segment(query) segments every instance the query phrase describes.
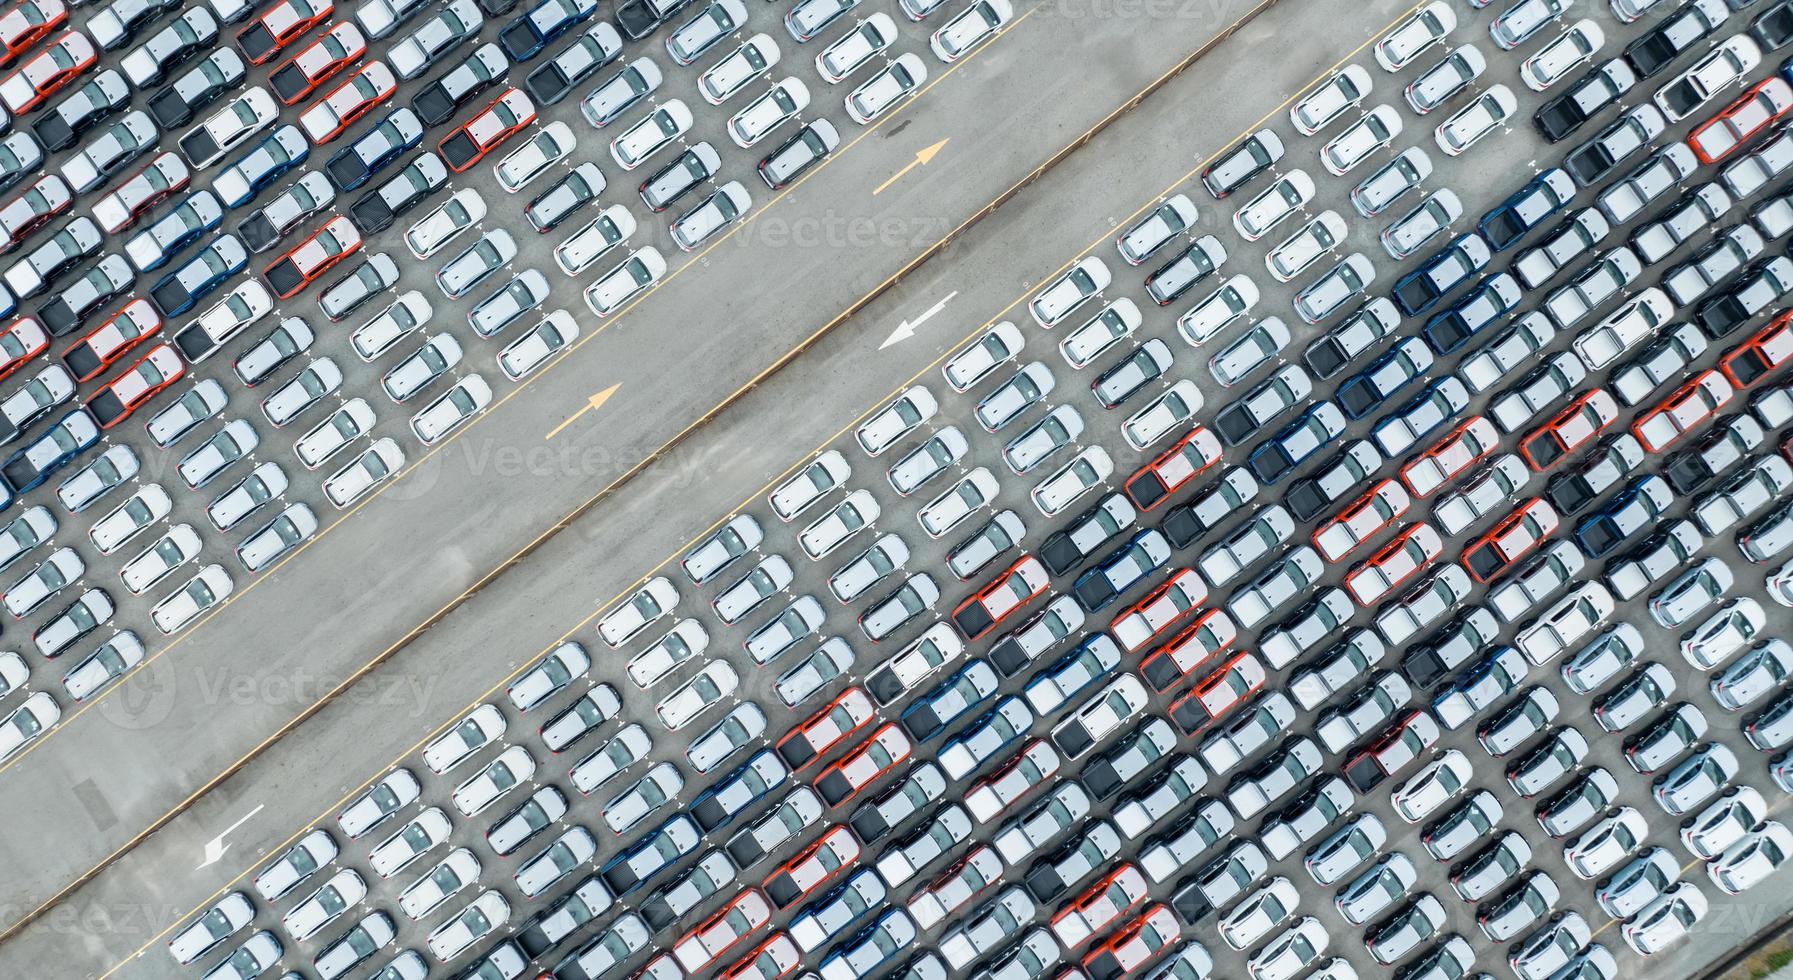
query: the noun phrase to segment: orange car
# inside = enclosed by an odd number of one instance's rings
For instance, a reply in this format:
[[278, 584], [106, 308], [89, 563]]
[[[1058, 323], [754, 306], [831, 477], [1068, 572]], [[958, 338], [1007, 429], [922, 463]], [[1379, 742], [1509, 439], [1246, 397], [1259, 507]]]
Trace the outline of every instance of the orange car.
[[338, 215], [333, 217], [289, 252], [265, 268], [264, 275], [276, 295], [282, 299], [289, 298], [302, 290], [336, 264], [358, 250], [362, 243], [360, 233], [348, 218]]
[[763, 891], [778, 909], [787, 908], [811, 894], [843, 869], [857, 860], [862, 850], [860, 842], [846, 825], [836, 825], [770, 875], [763, 883]]
[[49, 334], [35, 318], [26, 316], [16, 320], [0, 334], [0, 379], [4, 379], [49, 346]]
[[801, 961], [800, 950], [788, 934], [782, 931], [774, 934], [752, 952], [720, 973], [717, 980], [780, 980], [795, 971]]
[[186, 365], [171, 344], [163, 343], [151, 349], [124, 372], [89, 398], [87, 405], [89, 412], [102, 429], [116, 425], [155, 395], [185, 375]]
[[1631, 432], [1647, 452], [1660, 452], [1680, 439], [1683, 435], [1707, 421], [1733, 397], [1734, 390], [1730, 382], [1718, 371], [1707, 370], [1689, 380], [1655, 407], [1632, 422]]
[[817, 774], [814, 785], [817, 791], [829, 805], [837, 807], [851, 800], [866, 787], [891, 771], [911, 755], [912, 745], [908, 737], [897, 724], [885, 725], [860, 745]]
[[735, 945], [769, 921], [772, 910], [765, 896], [756, 888], [749, 887], [742, 891], [705, 921], [673, 944], [673, 954], [687, 974], [694, 974], [708, 967]]
[[291, 106], [307, 96], [323, 82], [362, 56], [367, 50], [366, 41], [360, 29], [353, 22], [343, 21], [334, 24], [320, 37], [272, 72], [269, 81], [275, 95], [283, 105]]
[[1540, 545], [1546, 537], [1555, 532], [1559, 525], [1559, 516], [1551, 504], [1542, 498], [1532, 498], [1521, 505], [1466, 548], [1462, 555], [1462, 562], [1475, 580], [1484, 584], [1499, 576]]
[[264, 11], [247, 27], [238, 33], [237, 41], [247, 59], [253, 64], [262, 64], [273, 58], [279, 50], [296, 40], [329, 17], [335, 8], [332, 0], [280, 0]]
[[1475, 416], [1459, 424], [1429, 449], [1403, 466], [1399, 476], [1415, 498], [1425, 498], [1475, 463], [1493, 452], [1499, 445], [1499, 435], [1492, 422], [1483, 416]]
[[1374, 555], [1347, 573], [1343, 584], [1360, 606], [1368, 607], [1393, 592], [1415, 575], [1440, 554], [1443, 541], [1436, 530], [1422, 521], [1405, 529]]
[[13, 115], [22, 115], [41, 105], [45, 100], [84, 72], [97, 61], [98, 51], [90, 39], [78, 31], [68, 31], [0, 82], [0, 101]]
[[1208, 597], [1209, 591], [1205, 582], [1194, 569], [1182, 568], [1174, 571], [1169, 579], [1132, 605], [1118, 613], [1111, 621], [1110, 632], [1126, 652], [1135, 652], [1156, 638]]
[[374, 61], [360, 67], [340, 84], [302, 113], [299, 118], [299, 125], [313, 144], [321, 146], [333, 140], [355, 122], [388, 99], [397, 89], [397, 78], [384, 62]]
[[1793, 359], [1793, 310], [1778, 316], [1754, 335], [1721, 358], [1719, 368], [1733, 387], [1738, 390], [1748, 388], [1769, 373]]
[[1103, 877], [1078, 896], [1065, 904], [1050, 920], [1050, 927], [1060, 942], [1067, 948], [1073, 949], [1112, 926], [1146, 898], [1147, 882], [1137, 866], [1129, 861]]
[[953, 622], [968, 639], [974, 640], [987, 634], [1006, 618], [1046, 591], [1049, 584], [1049, 576], [1043, 564], [1033, 555], [1025, 555], [1002, 573], [991, 583], [962, 602], [953, 612]]
[[505, 90], [483, 110], [440, 141], [438, 149], [449, 169], [457, 173], [466, 171], [509, 137], [532, 123], [536, 117], [536, 110], [530, 98], [520, 90], [513, 87]]
[[1411, 506], [1411, 496], [1402, 484], [1392, 479], [1385, 479], [1367, 491], [1345, 508], [1333, 519], [1315, 530], [1312, 535], [1312, 542], [1320, 556], [1329, 562], [1336, 562], [1406, 514]]
[[795, 771], [815, 761], [869, 722], [876, 715], [871, 700], [861, 687], [848, 687], [835, 700], [786, 734], [776, 745], [776, 752]]
[[1685, 140], [1700, 162], [1708, 165], [1721, 161], [1740, 148], [1793, 108], [1793, 86], [1777, 75], [1754, 85], [1710, 119], [1694, 128]]
[[1603, 388], [1596, 387], [1579, 396], [1553, 418], [1523, 438], [1520, 444], [1520, 452], [1534, 471], [1543, 472], [1567, 455], [1591, 442], [1618, 417], [1618, 405], [1614, 396]]
[[88, 381], [102, 373], [144, 338], [156, 333], [163, 325], [163, 320], [149, 301], [139, 298], [131, 301], [110, 318], [84, 336], [61, 354], [65, 364], [78, 381]]
[[1091, 980], [1119, 980], [1132, 974], [1159, 955], [1180, 937], [1180, 928], [1176, 917], [1165, 904], [1155, 904], [1104, 942], [1091, 950], [1083, 959], [1084, 968]]
[[1266, 676], [1265, 668], [1256, 656], [1248, 652], [1238, 653], [1194, 686], [1190, 691], [1170, 706], [1170, 717], [1187, 734], [1192, 734], [1239, 705], [1262, 687]]
[[68, 9], [63, 0], [25, 0], [0, 15], [0, 66], [9, 63], [27, 51], [40, 40], [68, 20]]
[[1217, 436], [1204, 426], [1198, 425], [1163, 453], [1129, 477], [1123, 488], [1139, 510], [1149, 510], [1164, 502], [1170, 495], [1205, 471], [1221, 458], [1222, 446]]
[[1230, 647], [1239, 638], [1236, 624], [1224, 610], [1212, 609], [1203, 612], [1171, 640], [1160, 646], [1141, 661], [1140, 674], [1152, 690], [1163, 693], [1208, 662], [1213, 657]]

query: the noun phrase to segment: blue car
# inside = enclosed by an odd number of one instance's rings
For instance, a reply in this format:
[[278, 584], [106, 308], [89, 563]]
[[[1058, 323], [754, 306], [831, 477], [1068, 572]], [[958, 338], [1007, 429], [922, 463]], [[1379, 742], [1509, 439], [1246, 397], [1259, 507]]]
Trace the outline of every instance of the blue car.
[[224, 210], [213, 191], [201, 189], [186, 195], [170, 211], [130, 237], [125, 244], [126, 255], [138, 270], [145, 272], [161, 267], [172, 257], [220, 225]]
[[1101, 678], [1118, 667], [1122, 656], [1119, 646], [1107, 632], [1099, 632], [1089, 637], [1037, 675], [1024, 687], [1023, 694], [1036, 714], [1043, 716], [1049, 715], [1089, 688]]
[[1470, 399], [1466, 385], [1454, 375], [1447, 376], [1429, 385], [1408, 402], [1396, 409], [1375, 426], [1370, 437], [1386, 459], [1400, 459], [1410, 449], [1467, 408]]
[[84, 407], [75, 409], [55, 422], [32, 443], [12, 455], [0, 468], [0, 476], [15, 497], [43, 484], [52, 475], [98, 442], [101, 434], [101, 429]]
[[248, 252], [234, 234], [226, 233], [215, 238], [179, 268], [163, 277], [151, 288], [150, 297], [165, 318], [175, 316], [188, 310], [225, 281], [246, 267]]
[[1342, 434], [1348, 424], [1344, 413], [1332, 401], [1322, 401], [1312, 406], [1268, 440], [1254, 448], [1247, 460], [1248, 469], [1262, 484], [1273, 485]]
[[912, 739], [925, 741], [944, 733], [946, 726], [964, 716], [995, 694], [999, 681], [996, 671], [988, 661], [976, 658], [903, 711], [900, 720]]
[[363, 184], [381, 169], [420, 143], [424, 128], [417, 114], [410, 107], [401, 107], [390, 112], [381, 121], [350, 144], [332, 155], [325, 163], [326, 174], [340, 191], [349, 191]]
[[212, 185], [227, 208], [236, 208], [247, 203], [278, 178], [303, 163], [309, 157], [310, 143], [297, 126], [283, 124], [219, 173]]
[[1495, 251], [1502, 251], [1516, 244], [1526, 235], [1564, 207], [1576, 196], [1576, 185], [1570, 174], [1561, 168], [1554, 168], [1537, 176], [1499, 205], [1487, 212], [1477, 225], [1477, 230]]
[[1426, 341], [1439, 356], [1447, 356], [1458, 350], [1478, 332], [1499, 321], [1518, 306], [1523, 294], [1521, 286], [1512, 275], [1502, 272], [1484, 278], [1481, 282], [1453, 306], [1430, 319], [1422, 329]]
[[686, 814], [678, 814], [668, 819], [633, 845], [618, 853], [600, 869], [599, 874], [618, 900], [640, 888], [655, 876], [695, 850], [703, 840], [702, 832], [693, 818]]
[[859, 980], [876, 972], [896, 959], [901, 952], [915, 942], [918, 932], [914, 921], [905, 910], [898, 908], [887, 912], [874, 923], [848, 939], [822, 960], [818, 968], [819, 975], [834, 980]]
[[1667, 481], [1657, 475], [1649, 475], [1635, 480], [1613, 498], [1605, 507], [1584, 519], [1575, 528], [1574, 535], [1583, 552], [1591, 559], [1599, 559], [1611, 553], [1636, 534], [1654, 525], [1673, 503], [1675, 496]]
[[1417, 338], [1409, 337], [1402, 340], [1362, 371], [1343, 382], [1333, 396], [1350, 420], [1359, 420], [1370, 414], [1394, 396], [1401, 388], [1427, 373], [1434, 363], [1434, 356], [1428, 346]]
[[544, 0], [527, 13], [520, 16], [505, 26], [499, 36], [500, 43], [513, 61], [526, 62], [541, 52], [544, 47], [593, 15], [598, 7], [597, 0]]
[[790, 776], [790, 769], [772, 750], [761, 750], [746, 762], [698, 795], [687, 809], [706, 834], [723, 826], [787, 781]]
[[1154, 572], [1164, 567], [1171, 556], [1172, 548], [1164, 534], [1156, 528], [1139, 531], [1128, 543], [1117, 548], [1096, 565], [1079, 575], [1071, 587], [1073, 595], [1086, 612], [1096, 612]]
[[1391, 298], [1405, 315], [1415, 316], [1425, 313], [1451, 292], [1476, 275], [1492, 258], [1492, 250], [1479, 234], [1467, 234], [1454, 239], [1421, 264], [1419, 268], [1397, 280]]

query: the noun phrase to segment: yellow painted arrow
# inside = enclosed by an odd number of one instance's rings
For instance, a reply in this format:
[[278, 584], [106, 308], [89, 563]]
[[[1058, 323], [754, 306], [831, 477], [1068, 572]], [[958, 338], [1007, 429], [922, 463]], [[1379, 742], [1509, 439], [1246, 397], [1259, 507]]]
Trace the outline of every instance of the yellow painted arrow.
[[619, 383], [611, 386], [588, 397], [586, 404], [575, 413], [545, 435], [544, 439], [551, 439], [586, 413], [598, 410], [611, 398], [620, 387]]
[[918, 151], [914, 159], [873, 191], [875, 197], [918, 165], [926, 165], [942, 150], [950, 138], [945, 138]]

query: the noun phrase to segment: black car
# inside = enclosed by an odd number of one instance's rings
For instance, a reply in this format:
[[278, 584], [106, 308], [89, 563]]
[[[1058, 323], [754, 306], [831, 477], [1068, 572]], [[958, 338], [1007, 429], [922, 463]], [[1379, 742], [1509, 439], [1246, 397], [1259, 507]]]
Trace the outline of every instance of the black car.
[[272, 248], [298, 226], [334, 202], [335, 192], [323, 175], [308, 171], [264, 205], [256, 209], [237, 226], [237, 234], [252, 253], [259, 254]]
[[350, 208], [350, 216], [365, 237], [388, 228], [402, 214], [414, 207], [443, 186], [448, 179], [447, 169], [436, 154], [425, 152], [380, 187], [359, 199]]
[[1453, 240], [1423, 262], [1418, 268], [1404, 276], [1395, 285], [1392, 297], [1401, 312], [1409, 316], [1421, 315], [1485, 267], [1492, 256], [1492, 250], [1479, 234], [1470, 233]]
[[641, 40], [652, 34], [656, 29], [684, 7], [690, 0], [628, 0], [618, 6], [616, 13], [616, 24], [630, 40]]
[[510, 64], [496, 44], [487, 43], [482, 45], [432, 83], [421, 90], [411, 103], [411, 108], [427, 129], [444, 123], [472, 98], [506, 76]]
[[172, 129], [188, 123], [198, 111], [214, 101], [227, 91], [236, 89], [243, 80], [246, 70], [245, 62], [235, 49], [225, 46], [213, 50], [207, 57], [148, 99], [147, 110], [162, 129]]
[[1669, 455], [1665, 462], [1662, 472], [1676, 492], [1683, 495], [1692, 495], [1703, 489], [1713, 480], [1739, 462], [1760, 445], [1764, 437], [1763, 430], [1752, 416], [1745, 414], [1738, 414], [1715, 420], [1710, 431], [1689, 447]]
[[714, 177], [720, 165], [720, 158], [710, 143], [704, 141], [687, 148], [669, 163], [645, 179], [639, 187], [640, 196], [652, 211], [661, 213], [685, 195]]
[[[1231, 467], [1195, 494], [1189, 502], [1178, 505], [1168, 512], [1159, 527], [1174, 548], [1189, 548], [1217, 527], [1220, 521], [1238, 512], [1239, 507], [1257, 493], [1258, 485], [1249, 472], [1239, 467]], [[1216, 502], [1222, 503], [1225, 513], [1218, 516], [1210, 514]]]
[[553, 949], [575, 932], [611, 907], [613, 900], [603, 882], [595, 875], [590, 875], [568, 892], [526, 920], [514, 935], [514, 940], [528, 959], [536, 958]]
[[1627, 62], [1620, 58], [1614, 58], [1591, 69], [1570, 85], [1559, 95], [1545, 102], [1533, 115], [1534, 128], [1549, 142], [1555, 143], [1567, 138], [1600, 112], [1617, 103], [1636, 83], [1637, 75]]
[[1695, 309], [1694, 320], [1709, 339], [1719, 340], [1779, 301], [1793, 286], [1793, 261], [1783, 255], [1773, 255], [1753, 263], [1729, 283], [1723, 291], [1700, 303]]
[[116, 69], [106, 69], [87, 81], [72, 93], [65, 97], [48, 113], [34, 124], [33, 130], [39, 142], [50, 152], [64, 150], [74, 145], [80, 135], [95, 124], [120, 110], [129, 102], [130, 86]]
[[397, 263], [387, 253], [376, 253], [366, 257], [351, 271], [328, 286], [320, 293], [318, 301], [320, 308], [333, 323], [342, 320], [374, 296], [394, 285], [398, 279]]
[[1758, 14], [1749, 28], [1750, 35], [1756, 39], [1764, 51], [1772, 51], [1793, 42], [1793, 0], [1782, 0]]
[[52, 336], [63, 336], [79, 328], [105, 304], [131, 286], [134, 279], [133, 270], [121, 255], [111, 252], [75, 281], [57, 291], [56, 296], [38, 311], [38, 319]]
[[574, 213], [597, 197], [606, 188], [606, 181], [597, 165], [588, 161], [577, 166], [531, 200], [524, 209], [525, 217], [536, 231], [543, 233], [551, 231]]
[[1544, 486], [1544, 496], [1562, 516], [1570, 516], [1584, 509], [1615, 485], [1644, 460], [1643, 454], [1634, 437], [1625, 432], [1605, 440], [1581, 458], [1572, 469], [1552, 477]]
[[362, 185], [375, 173], [421, 142], [424, 127], [416, 112], [405, 106], [389, 112], [381, 121], [350, 144], [330, 156], [325, 164], [325, 172], [339, 190], [348, 191]]
[[622, 41], [615, 27], [606, 21], [600, 21], [580, 34], [568, 45], [526, 76], [525, 88], [539, 105], [552, 105], [564, 99], [580, 83], [597, 71], [616, 60], [622, 52]]
[[1223, 199], [1272, 167], [1282, 157], [1284, 150], [1281, 140], [1271, 130], [1260, 130], [1243, 140], [1202, 171], [1201, 178], [1204, 187], [1217, 199]]
[[1623, 51], [1624, 58], [1641, 77], [1647, 78], [1664, 70], [1682, 54], [1713, 33], [1720, 25], [1727, 12], [1721, 8], [1717, 20], [1710, 17], [1701, 3], [1691, 1], [1664, 17], [1661, 22], [1631, 42]]
[[1111, 492], [1087, 510], [1080, 514], [1063, 529], [1049, 536], [1040, 546], [1039, 557], [1051, 574], [1062, 575], [1077, 567], [1092, 554], [1133, 525], [1136, 512], [1121, 493]]
[[833, 125], [824, 119], [814, 119], [765, 156], [757, 166], [757, 171], [768, 187], [775, 190], [787, 186], [834, 151], [839, 144], [839, 136]]
[[1162, 307], [1174, 302], [1189, 290], [1214, 273], [1226, 257], [1226, 251], [1213, 236], [1207, 236], [1192, 243], [1149, 275], [1145, 281], [1146, 294]]

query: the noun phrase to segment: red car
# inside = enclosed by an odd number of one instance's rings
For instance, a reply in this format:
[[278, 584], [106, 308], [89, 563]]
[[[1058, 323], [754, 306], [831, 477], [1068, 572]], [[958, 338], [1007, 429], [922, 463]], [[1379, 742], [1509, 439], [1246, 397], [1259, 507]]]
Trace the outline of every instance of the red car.
[[1222, 610], [1206, 610], [1175, 637], [1146, 656], [1140, 664], [1140, 672], [1146, 683], [1159, 693], [1165, 692], [1237, 641], [1238, 631], [1230, 615]]
[[1118, 980], [1135, 972], [1160, 954], [1179, 938], [1180, 928], [1176, 917], [1165, 904], [1155, 904], [1084, 956], [1083, 965], [1091, 980]]
[[1170, 495], [1206, 470], [1222, 457], [1222, 446], [1217, 436], [1204, 426], [1197, 425], [1192, 431], [1180, 439], [1158, 457], [1132, 475], [1124, 485], [1125, 492], [1140, 510], [1149, 510], [1164, 502]]
[[1559, 515], [1549, 502], [1541, 498], [1532, 498], [1521, 505], [1465, 549], [1462, 556], [1462, 562], [1476, 582], [1486, 583], [1499, 576], [1540, 545], [1545, 538], [1556, 531], [1559, 525]]
[[1265, 668], [1256, 656], [1242, 651], [1197, 683], [1191, 690], [1170, 706], [1171, 719], [1187, 734], [1193, 734], [1239, 705], [1262, 687], [1266, 676]]
[[397, 88], [397, 78], [384, 62], [374, 61], [362, 66], [299, 116], [299, 125], [314, 145], [323, 145], [334, 139], [348, 127], [393, 95]]
[[1209, 591], [1205, 581], [1194, 569], [1177, 569], [1169, 579], [1132, 605], [1111, 619], [1110, 632], [1126, 652], [1133, 653], [1158, 637], [1186, 614], [1208, 598]]
[[787, 908], [812, 893], [860, 856], [861, 844], [848, 826], [835, 825], [766, 879], [762, 886], [765, 894], [778, 909]]
[[25, 0], [0, 15], [0, 65], [6, 65], [27, 51], [40, 40], [68, 20], [68, 9], [63, 0]]
[[1617, 400], [1606, 389], [1596, 387], [1580, 395], [1554, 417], [1523, 438], [1520, 445], [1520, 452], [1534, 471], [1543, 472], [1567, 455], [1591, 442], [1618, 417]]
[[129, 302], [114, 315], [69, 347], [62, 355], [65, 365], [78, 381], [87, 381], [101, 374], [142, 339], [155, 333], [163, 326], [163, 320], [149, 300], [138, 298]]
[[1753, 86], [1707, 121], [1695, 127], [1687, 138], [1687, 143], [1701, 163], [1709, 165], [1723, 160], [1764, 130], [1793, 107], [1793, 85], [1776, 75]]
[[1343, 584], [1361, 607], [1368, 607], [1399, 588], [1439, 555], [1442, 549], [1442, 538], [1430, 524], [1419, 522], [1405, 529], [1374, 555], [1347, 573]]
[[1793, 359], [1793, 310], [1781, 314], [1738, 347], [1721, 357], [1719, 368], [1735, 390], [1741, 390], [1751, 386], [1767, 374]]
[[124, 372], [89, 398], [87, 404], [89, 412], [103, 429], [112, 427], [127, 418], [139, 407], [185, 374], [185, 364], [172, 345], [164, 343], [153, 348]]
[[1459, 424], [1429, 449], [1403, 466], [1400, 474], [1403, 482], [1414, 497], [1423, 499], [1499, 447], [1499, 434], [1492, 422], [1483, 416], [1475, 416]]
[[1049, 584], [1049, 576], [1043, 564], [1032, 555], [1025, 555], [1008, 568], [990, 584], [962, 602], [953, 612], [953, 622], [968, 639], [974, 640], [989, 633], [1002, 621], [1036, 597], [1045, 592]]
[[1647, 452], [1660, 452], [1709, 419], [1732, 398], [1734, 391], [1729, 381], [1716, 370], [1707, 370], [1689, 380], [1657, 406], [1633, 421], [1630, 430]]
[[897, 724], [886, 724], [863, 743], [818, 773], [814, 784], [817, 791], [829, 805], [837, 807], [851, 800], [861, 791], [910, 757], [913, 744]]
[[780, 980], [796, 970], [801, 961], [801, 952], [789, 935], [782, 931], [774, 934], [752, 952], [720, 973], [717, 980]]
[[97, 61], [98, 51], [87, 36], [77, 31], [68, 31], [0, 82], [0, 100], [13, 115], [22, 115], [42, 104], [49, 97], [80, 75]]
[[505, 90], [482, 111], [442, 139], [439, 144], [440, 154], [450, 170], [457, 173], [466, 171], [509, 137], [533, 122], [537, 116], [534, 104], [525, 93], [513, 87]]
[[70, 207], [74, 198], [67, 183], [62, 177], [51, 173], [40, 177], [22, 191], [19, 195], [0, 207], [0, 252], [9, 251], [17, 247], [35, 230]]
[[742, 891], [710, 917], [673, 944], [673, 953], [686, 974], [694, 974], [706, 968], [742, 940], [769, 921], [772, 910], [766, 898], [758, 889], [749, 887]]
[[237, 41], [244, 54], [252, 64], [262, 64], [273, 58], [282, 48], [296, 40], [333, 14], [334, 6], [332, 0], [279, 0], [275, 4], [264, 11], [248, 26], [238, 33]]
[[94, 204], [92, 213], [96, 221], [107, 233], [116, 234], [126, 229], [151, 208], [175, 192], [187, 186], [192, 174], [185, 160], [173, 152], [162, 152]]
[[1050, 927], [1060, 942], [1067, 948], [1073, 949], [1094, 936], [1106, 931], [1147, 897], [1147, 882], [1138, 867], [1129, 861], [1093, 884], [1081, 894], [1064, 905], [1050, 920]]
[[1391, 725], [1346, 762], [1343, 770], [1360, 793], [1365, 791], [1419, 759], [1440, 737], [1439, 725], [1425, 710], [1415, 710]]
[[0, 379], [4, 379], [34, 357], [48, 348], [50, 339], [47, 331], [34, 317], [26, 316], [20, 318], [0, 333]]
[[776, 745], [776, 752], [794, 770], [800, 769], [819, 758], [869, 722], [876, 715], [872, 702], [863, 689], [856, 686], [845, 690], [830, 704], [788, 732]]
[[1411, 506], [1411, 496], [1402, 484], [1392, 479], [1385, 479], [1367, 491], [1345, 508], [1336, 517], [1314, 530], [1311, 540], [1319, 555], [1328, 562], [1336, 562], [1406, 514]]
[[265, 269], [264, 276], [278, 298], [290, 298], [326, 272], [333, 266], [359, 249], [362, 243], [360, 233], [348, 218], [339, 215], [333, 217], [311, 235]]
[[282, 104], [291, 106], [307, 96], [320, 84], [361, 57], [366, 52], [367, 46], [362, 32], [353, 22], [343, 21], [334, 24], [320, 37], [272, 72], [269, 81], [275, 95]]

